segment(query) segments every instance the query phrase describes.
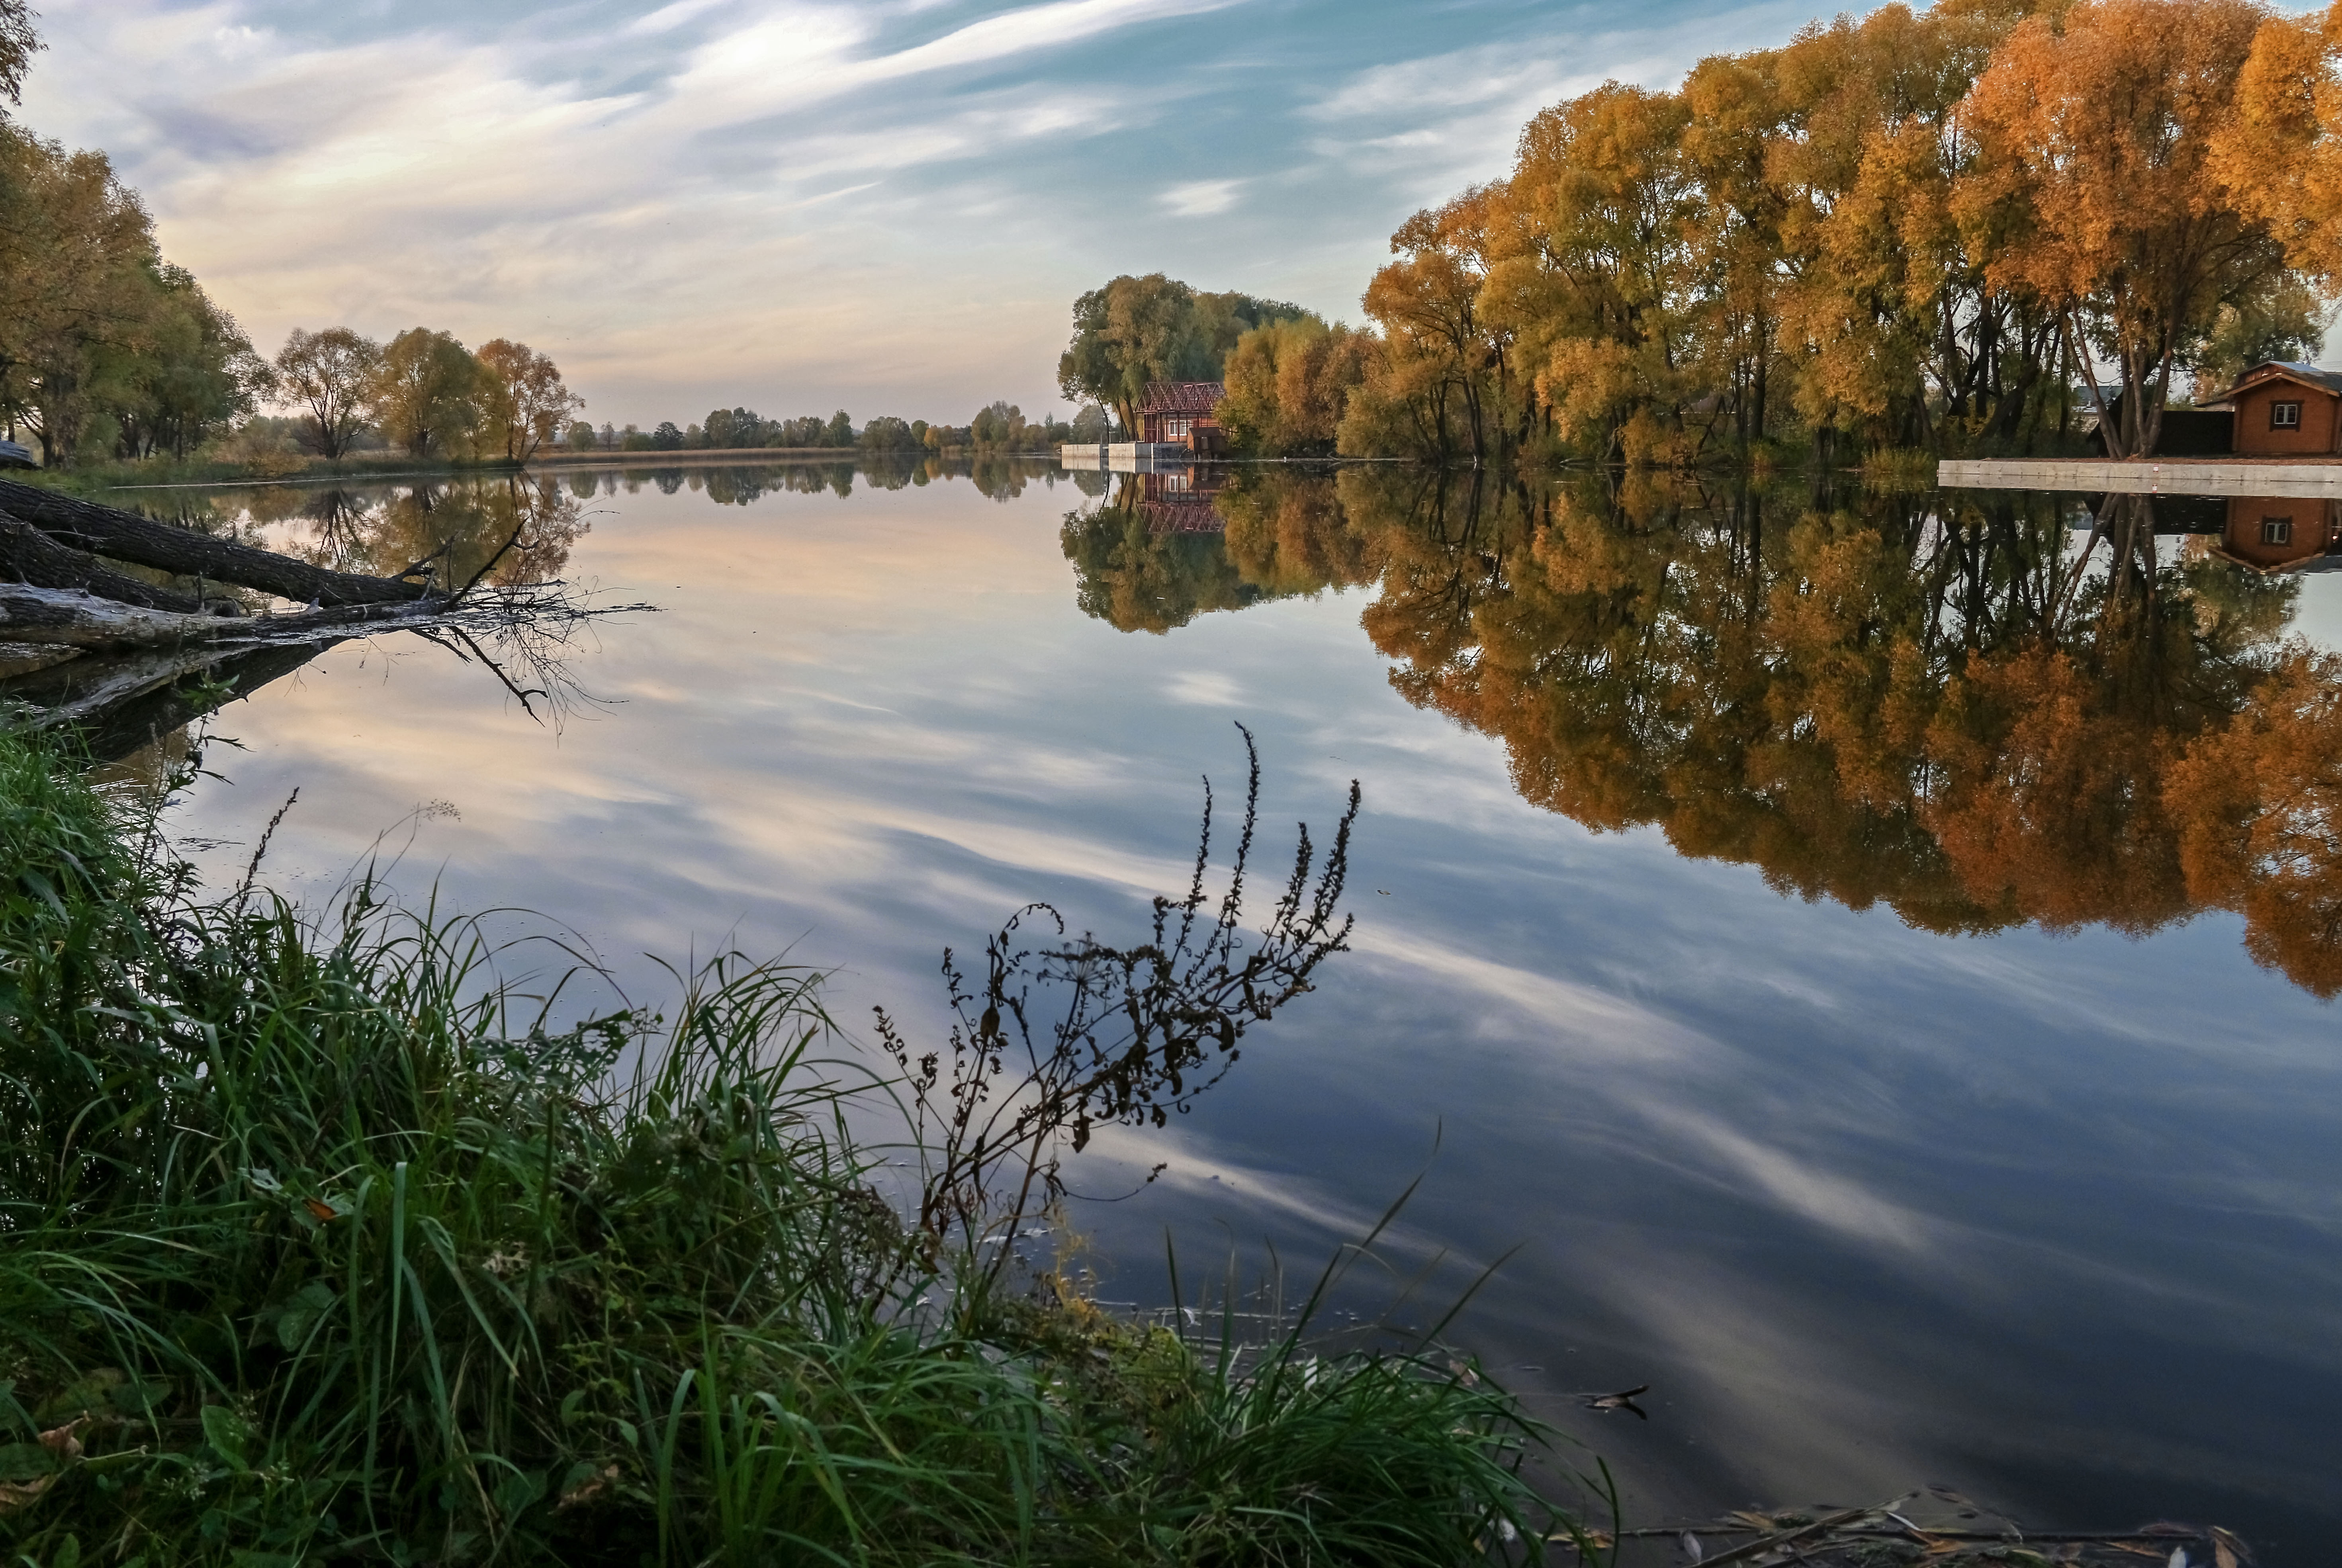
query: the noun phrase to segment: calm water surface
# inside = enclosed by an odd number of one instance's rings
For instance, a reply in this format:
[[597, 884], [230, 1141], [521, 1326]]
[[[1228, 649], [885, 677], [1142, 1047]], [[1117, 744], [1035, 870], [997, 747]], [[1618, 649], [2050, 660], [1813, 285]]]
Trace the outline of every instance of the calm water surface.
[[[1162, 1302], [1166, 1229], [1193, 1266], [1321, 1259], [1427, 1169], [1396, 1253], [1447, 1250], [1432, 1311], [1488, 1259], [1519, 1248], [1452, 1332], [1621, 1473], [1636, 1522], [1758, 1503], [1870, 1503], [1939, 1482], [2045, 1525], [2123, 1526], [2164, 1514], [2229, 1523], [2282, 1563], [2312, 1563], [2342, 1513], [2342, 1050], [2328, 940], [2299, 908], [2218, 895], [2140, 779], [2252, 700], [2279, 638], [2342, 626], [2333, 578], [2257, 576], [2217, 558], [2216, 528], [2124, 554], [2132, 574], [2059, 586], [2078, 540], [2055, 500], [1533, 494], [1393, 476], [1255, 477], [1216, 499], [1099, 475], [884, 476], [713, 470], [563, 481], [535, 563], [660, 610], [603, 622], [566, 670], [595, 701], [541, 725], [476, 665], [411, 638], [345, 645], [224, 711], [178, 825], [227, 867], [297, 786], [270, 859], [279, 887], [320, 899], [369, 852], [401, 850], [398, 883], [465, 909], [515, 905], [576, 932], [641, 999], [662, 993], [655, 963], [731, 946], [836, 968], [832, 1010], [853, 1026], [881, 1000], [923, 1028], [939, 1014], [936, 960], [1036, 898], [1112, 940], [1140, 930], [1148, 895], [1183, 887], [1205, 775], [1241, 782], [1240, 719], [1259, 737], [1272, 861], [1298, 818], [1329, 827], [1351, 778], [1366, 790], [1351, 884], [1359, 930], [1326, 985], [1262, 1032], [1228, 1083], [1167, 1131], [1103, 1141], [1073, 1171], [1078, 1190], [1118, 1193], [1156, 1159], [1170, 1170], [1136, 1198], [1079, 1210], [1109, 1299]], [[214, 502], [303, 546], [398, 566], [510, 506], [483, 493], [277, 489]], [[1591, 1412], [1575, 1396], [1646, 1383], [1650, 1421]], [[1946, 673], [1965, 646], [1991, 655], [1953, 699]], [[2047, 617], [2066, 662], [2027, 661]]]

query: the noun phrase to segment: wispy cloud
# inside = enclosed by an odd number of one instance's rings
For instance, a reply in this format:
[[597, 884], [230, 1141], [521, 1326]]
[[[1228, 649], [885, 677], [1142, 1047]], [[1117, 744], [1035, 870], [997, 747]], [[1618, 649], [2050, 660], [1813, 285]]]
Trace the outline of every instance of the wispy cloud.
[[1237, 178], [1189, 182], [1174, 186], [1164, 191], [1158, 199], [1166, 208], [1176, 216], [1207, 216], [1226, 211], [1235, 206], [1246, 181]]
[[1672, 55], [1648, 34], [1576, 39], [1496, 0], [1466, 0], [1436, 15], [1390, 0], [1086, 0], [841, 3], [837, 0], [642, 0], [586, 33], [574, 3], [431, 8], [427, 23], [379, 6], [322, 9], [272, 0], [48, 0], [24, 117], [43, 132], [107, 149], [155, 211], [164, 244], [269, 347], [292, 327], [341, 320], [378, 334], [425, 321], [473, 337], [515, 333], [555, 353], [603, 417], [644, 420], [713, 402], [948, 407], [1007, 396], [1033, 410], [1050, 405], [1069, 298], [1113, 272], [1167, 269], [1206, 286], [1244, 287], [1348, 316], [1394, 222], [1446, 185], [1500, 173], [1520, 117], [1563, 87]]

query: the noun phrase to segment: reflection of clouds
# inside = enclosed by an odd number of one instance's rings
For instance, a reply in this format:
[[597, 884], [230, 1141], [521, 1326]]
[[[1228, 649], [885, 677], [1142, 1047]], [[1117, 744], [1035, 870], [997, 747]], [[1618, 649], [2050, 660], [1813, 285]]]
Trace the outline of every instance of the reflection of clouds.
[[1127, 1237], [1126, 1260], [1160, 1259], [1164, 1216], [1180, 1219], [1183, 1259], [1268, 1230], [1297, 1273], [1366, 1229], [1427, 1160], [1432, 1174], [1391, 1245], [1413, 1259], [1453, 1244], [1466, 1271], [1526, 1240], [1473, 1315], [1515, 1359], [1552, 1363], [1556, 1327], [1600, 1324], [1602, 1363], [1676, 1400], [1646, 1434], [1597, 1422], [1589, 1435], [1651, 1474], [1728, 1448], [1734, 1501], [1889, 1497], [1907, 1484], [2097, 1452], [2147, 1478], [2262, 1473], [2313, 1495], [2329, 1447], [2257, 1398], [2227, 1415], [2216, 1391], [2241, 1376], [2290, 1380], [2314, 1403], [2342, 1376], [2331, 1151], [2342, 1132], [2342, 1065], [2327, 1010], [2253, 970], [2214, 921], [2134, 942], [2107, 933], [1947, 940], [1869, 913], [1777, 897], [1750, 869], [1677, 859], [1655, 832], [1591, 835], [1514, 797], [1498, 748], [1396, 697], [1341, 596], [1214, 616], [1164, 638], [1121, 637], [1079, 615], [1056, 535], [1064, 500], [1034, 489], [1005, 508], [956, 484], [851, 498], [770, 492], [745, 508], [645, 490], [578, 542], [572, 571], [666, 610], [606, 625], [581, 678], [624, 706], [553, 736], [439, 651], [408, 642], [337, 650], [221, 720], [254, 749], [206, 759], [235, 781], [200, 789], [182, 826], [246, 843], [295, 783], [304, 791], [271, 856], [275, 875], [327, 886], [381, 829], [435, 798], [464, 814], [421, 826], [400, 881], [460, 908], [516, 903], [577, 927], [643, 1000], [666, 994], [643, 954], [717, 944], [845, 966], [830, 1000], [850, 1029], [884, 1000], [932, 1039], [938, 950], [966, 950], [1028, 897], [1060, 902], [1074, 928], [1126, 940], [1151, 894], [1184, 888], [1203, 770], [1218, 782], [1225, 849], [1242, 764], [1224, 701], [1260, 732], [1267, 779], [1256, 893], [1273, 898], [1296, 816], [1325, 831], [1353, 774], [1367, 791], [1350, 888], [1363, 926], [1322, 989], [1257, 1036], [1228, 1085], [1164, 1133], [1114, 1129], [1071, 1174], [1078, 1191], [1116, 1192], [1160, 1159], [1173, 1168], [1146, 1196], [1076, 1222]]
[[1234, 708], [1242, 702], [1244, 694], [1235, 680], [1226, 673], [1206, 670], [1180, 670], [1165, 683], [1164, 693], [1173, 702], [1204, 707]]

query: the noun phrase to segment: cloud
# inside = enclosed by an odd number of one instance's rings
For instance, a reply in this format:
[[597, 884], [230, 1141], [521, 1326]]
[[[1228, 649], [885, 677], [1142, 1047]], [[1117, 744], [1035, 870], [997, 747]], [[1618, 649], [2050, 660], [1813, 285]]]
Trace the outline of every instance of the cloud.
[[427, 321], [467, 338], [516, 335], [554, 354], [601, 417], [648, 423], [717, 401], [937, 412], [1006, 397], [1034, 411], [1055, 405], [1054, 369], [1071, 297], [1116, 271], [1169, 268], [1204, 286], [1243, 287], [1348, 316], [1395, 221], [1448, 186], [1500, 173], [1521, 116], [1562, 87], [1681, 47], [1658, 31], [1585, 40], [1490, 0], [1433, 15], [1406, 5], [1300, 0], [1226, 19], [1242, 0], [895, 0], [636, 1], [590, 36], [566, 5], [408, 8], [298, 8], [270, 0], [48, 0], [25, 118], [42, 132], [108, 150], [155, 213], [165, 253], [195, 272], [265, 348], [293, 327], [343, 321], [378, 335]]
[[1171, 186], [1157, 198], [1169, 212], [1181, 216], [1206, 216], [1226, 211], [1236, 205], [1241, 189], [1246, 182], [1237, 178], [1190, 182]]

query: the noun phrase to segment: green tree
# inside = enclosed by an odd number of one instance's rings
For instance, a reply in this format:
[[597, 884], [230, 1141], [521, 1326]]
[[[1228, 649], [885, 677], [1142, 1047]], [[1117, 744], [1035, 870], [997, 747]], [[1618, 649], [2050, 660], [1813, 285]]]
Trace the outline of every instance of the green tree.
[[924, 429], [896, 417], [879, 417], [870, 420], [860, 432], [859, 444], [865, 451], [891, 453], [915, 451], [919, 447]]
[[385, 346], [370, 387], [370, 413], [385, 437], [400, 444], [413, 456], [469, 456], [482, 429], [489, 381], [480, 361], [449, 333], [417, 327], [399, 334]]
[[363, 427], [382, 360], [382, 347], [350, 328], [336, 327], [313, 333], [296, 327], [275, 358], [276, 397], [282, 404], [298, 410], [314, 449], [331, 460], [345, 455], [354, 436]]
[[68, 151], [10, 124], [0, 124], [0, 404], [10, 425], [30, 427], [51, 465], [71, 462], [94, 418], [117, 429], [107, 407], [133, 395], [131, 362], [152, 344], [163, 296], [151, 221], [136, 194], [120, 183], [103, 153]]
[[1373, 365], [1375, 344], [1370, 337], [1342, 327], [1329, 327], [1315, 315], [1270, 322], [1245, 333], [1226, 359], [1224, 377], [1228, 392], [1216, 412], [1237, 448], [1267, 456], [1332, 454], [1351, 389], [1365, 381]]
[[1074, 307], [1074, 336], [1058, 366], [1058, 385], [1065, 397], [1077, 403], [1094, 400], [1116, 411], [1124, 430], [1136, 429], [1136, 407], [1150, 380], [1218, 380], [1225, 358], [1244, 333], [1268, 321], [1307, 315], [1301, 307], [1236, 293], [1205, 294], [1159, 273], [1142, 276], [1123, 276], [1079, 297]]
[[273, 368], [256, 354], [234, 317], [215, 304], [186, 270], [166, 263], [156, 266], [152, 280], [156, 295], [143, 350], [127, 365], [113, 410], [120, 427], [119, 451], [132, 459], [165, 453], [183, 459], [199, 445], [254, 411], [260, 398], [274, 388]]

